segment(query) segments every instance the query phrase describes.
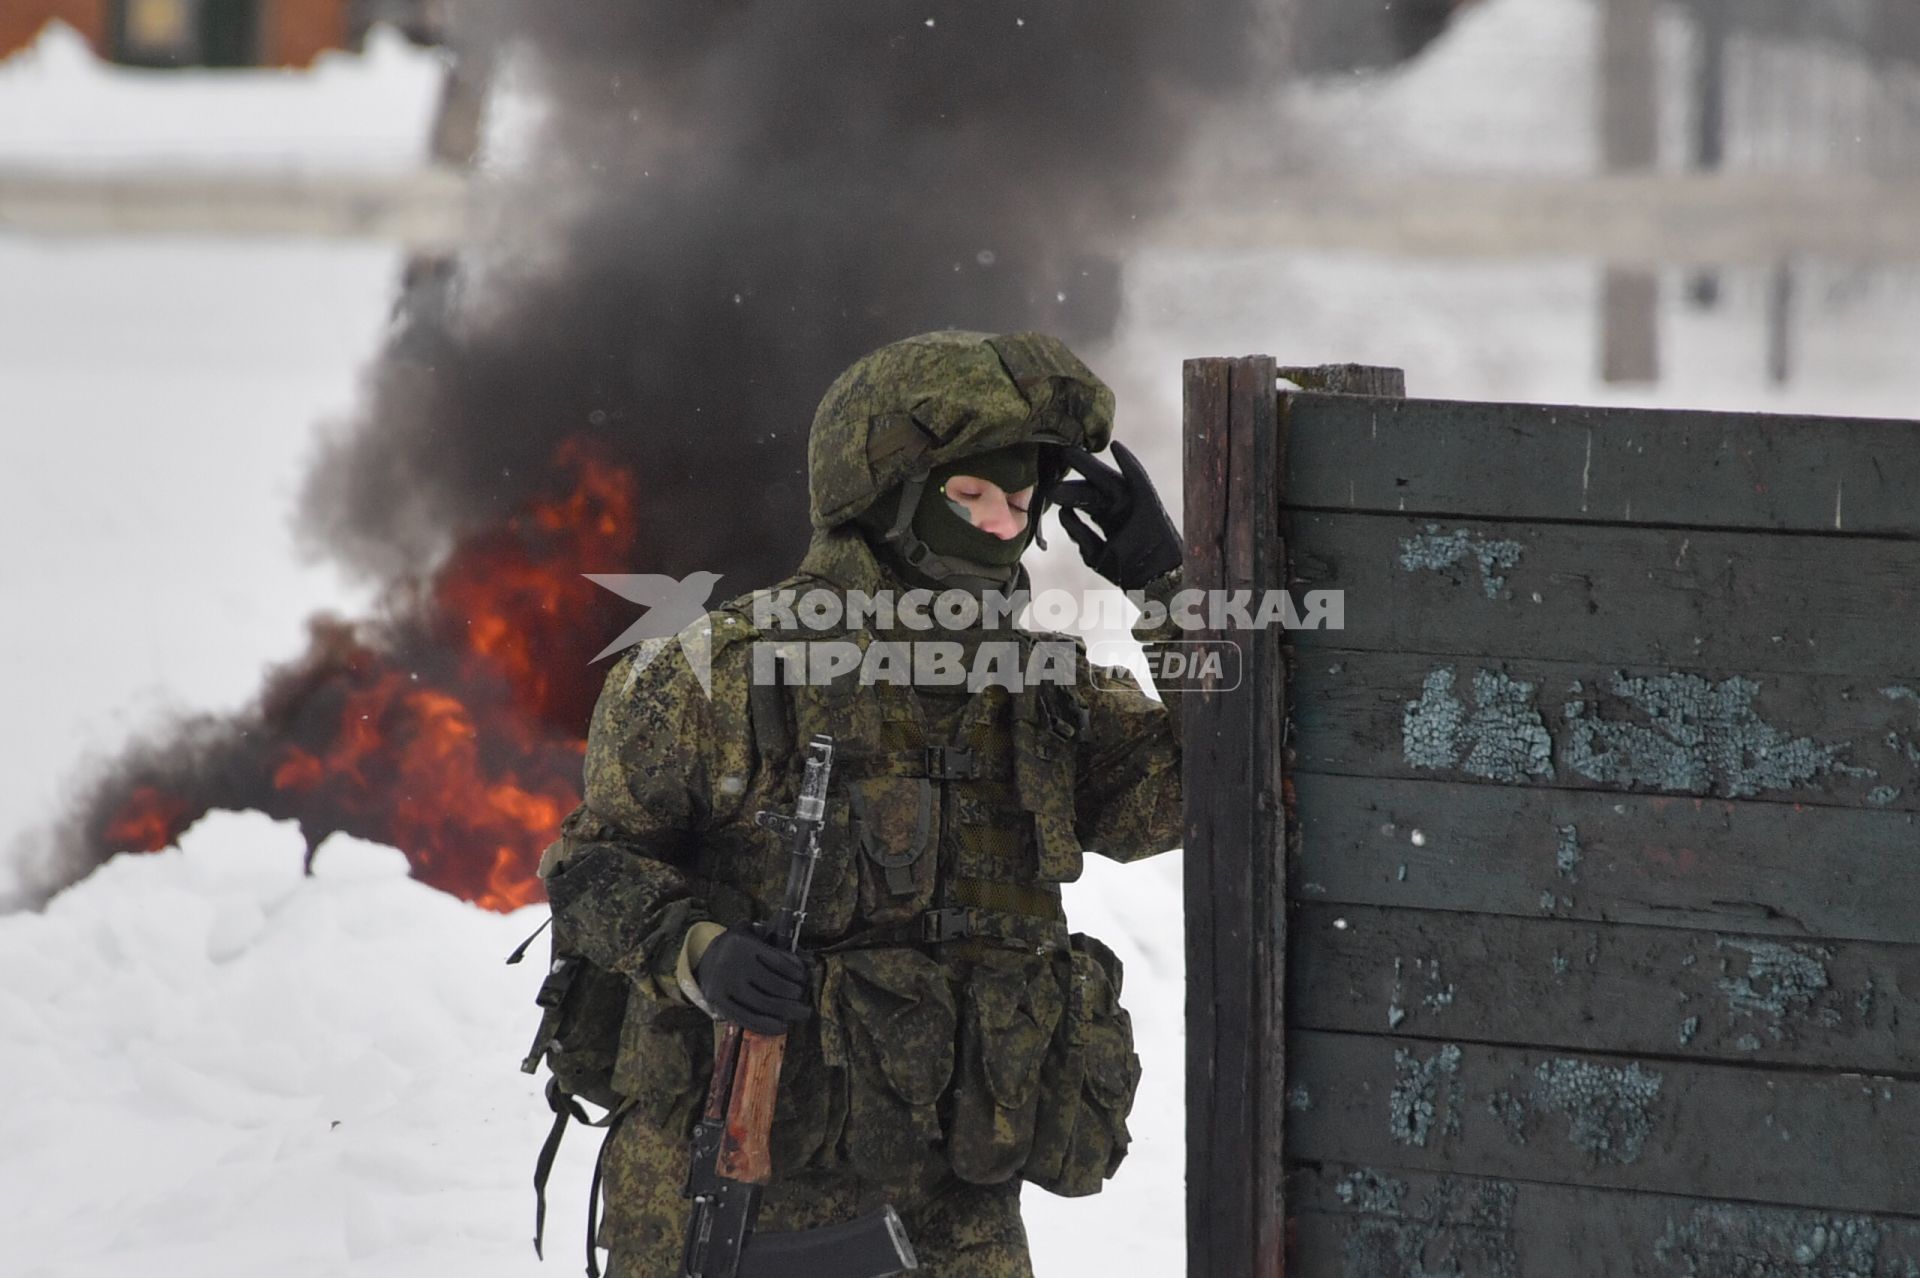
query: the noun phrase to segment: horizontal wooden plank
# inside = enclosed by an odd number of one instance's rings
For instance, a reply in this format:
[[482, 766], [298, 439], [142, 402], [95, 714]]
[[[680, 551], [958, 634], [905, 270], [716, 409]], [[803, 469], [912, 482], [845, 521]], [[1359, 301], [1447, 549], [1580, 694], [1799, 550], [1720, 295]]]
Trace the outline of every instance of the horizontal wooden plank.
[[1539, 524], [1299, 512], [1289, 518], [1288, 541], [1295, 589], [1338, 589], [1344, 593], [1344, 629], [1292, 631], [1297, 647], [1550, 658], [1554, 660], [1706, 667], [1735, 671], [1857, 674], [1886, 686], [1920, 687], [1920, 648], [1913, 636], [1920, 619], [1920, 542], [1856, 540], [1838, 548], [1832, 538], [1813, 535]]
[[1284, 497], [1290, 506], [1496, 518], [1855, 533], [1920, 538], [1920, 424], [1903, 421], [1359, 397], [1298, 392], [1281, 396], [1290, 431]]
[[1298, 773], [1290, 779], [1294, 805], [1289, 892], [1307, 900], [1715, 929], [1789, 938], [1828, 938], [1920, 944], [1920, 818], [1910, 812], [1836, 809], [1784, 804]]
[[1862, 1075], [1824, 1074], [1424, 1041], [1397, 1037], [1299, 1031], [1290, 1036], [1288, 1157], [1301, 1161], [1340, 1161], [1493, 1177], [1725, 1198], [1836, 1211], [1899, 1214], [1920, 1205], [1920, 1083]]
[[1788, 1275], [1853, 1275], [1857, 1278], [1903, 1278], [1920, 1271], [1920, 1219], [1903, 1216], [1834, 1213], [1687, 1197], [1624, 1192], [1336, 1163], [1296, 1168], [1290, 1179], [1289, 1206], [1295, 1212], [1290, 1272], [1321, 1278], [1420, 1278], [1435, 1274], [1466, 1274], [1489, 1278], [1784, 1278]]
[[1797, 943], [1748, 935], [1415, 910], [1308, 904], [1292, 919], [1287, 1001], [1289, 1022], [1295, 1027], [1586, 1051], [1920, 1075], [1920, 946]]
[[[1327, 251], [1419, 259], [1550, 258], [1680, 267], [1775, 267], [1784, 260], [1810, 258], [1879, 264], [1920, 261], [1920, 231], [1909, 211], [1920, 204], [1920, 184], [1903, 175], [1825, 171], [1813, 182], [1804, 173], [1653, 170], [1615, 173], [1496, 171], [1336, 173], [1289, 168], [1274, 181], [1242, 184], [1225, 196], [1187, 206], [1159, 232], [1168, 247], [1246, 255]], [[1796, 14], [1839, 5], [1793, 5]], [[1113, 249], [1131, 249], [1137, 241], [1128, 238]]]
[[1920, 680], [1901, 684], [1857, 676], [1777, 674], [1750, 677], [1738, 671], [1398, 653], [1296, 648], [1289, 682], [1298, 770], [1388, 777], [1428, 777], [1614, 790], [1645, 790], [1730, 798], [1761, 797], [1831, 805], [1920, 811]]
[[280, 236], [387, 241], [420, 252], [450, 252], [466, 241], [471, 224], [469, 176], [447, 165], [393, 172], [267, 167], [154, 166], [142, 168], [0, 164], [0, 231], [64, 237], [92, 235]]

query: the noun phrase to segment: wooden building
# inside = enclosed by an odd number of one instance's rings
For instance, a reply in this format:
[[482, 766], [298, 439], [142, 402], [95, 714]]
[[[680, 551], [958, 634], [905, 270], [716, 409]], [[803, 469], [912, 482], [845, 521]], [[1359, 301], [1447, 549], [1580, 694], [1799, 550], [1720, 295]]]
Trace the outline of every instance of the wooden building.
[[161, 68], [198, 67], [306, 67], [321, 53], [334, 49], [358, 49], [373, 21], [392, 21], [418, 42], [438, 42], [441, 23], [440, 6], [430, 0], [15, 0], [0, 7], [0, 59], [31, 44], [48, 21], [63, 21], [79, 32], [102, 58], [125, 65]]

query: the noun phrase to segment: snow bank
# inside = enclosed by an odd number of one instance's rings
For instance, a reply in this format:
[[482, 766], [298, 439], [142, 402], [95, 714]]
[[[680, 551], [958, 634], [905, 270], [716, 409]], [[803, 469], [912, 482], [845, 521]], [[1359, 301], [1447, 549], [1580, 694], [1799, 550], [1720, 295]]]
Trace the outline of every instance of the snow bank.
[[[190, 830], [177, 850], [113, 860], [37, 914], [0, 916], [0, 1093], [0, 1201], [8, 1205], [4, 1270], [17, 1278], [174, 1274], [208, 1278], [460, 1274], [467, 1278], [532, 1274], [530, 1169], [549, 1122], [538, 1080], [516, 1069], [532, 1032], [544, 939], [518, 967], [501, 960], [545, 915], [541, 907], [499, 917], [411, 881], [399, 852], [337, 835], [320, 848], [314, 879], [301, 878], [298, 830], [256, 814], [213, 813]], [[1181, 1189], [1177, 1072], [1180, 963], [1164, 915], [1176, 859], [1102, 871], [1103, 884], [1076, 903], [1076, 924], [1108, 935], [1129, 964], [1128, 989], [1148, 1066], [1136, 1154], [1108, 1195], [1073, 1202], [1028, 1194], [1040, 1272], [1067, 1276], [1123, 1263], [1138, 1274], [1180, 1273]], [[593, 1133], [572, 1132], [551, 1184], [547, 1273], [578, 1272]], [[1136, 928], [1160, 940], [1144, 950], [1126, 935]]]

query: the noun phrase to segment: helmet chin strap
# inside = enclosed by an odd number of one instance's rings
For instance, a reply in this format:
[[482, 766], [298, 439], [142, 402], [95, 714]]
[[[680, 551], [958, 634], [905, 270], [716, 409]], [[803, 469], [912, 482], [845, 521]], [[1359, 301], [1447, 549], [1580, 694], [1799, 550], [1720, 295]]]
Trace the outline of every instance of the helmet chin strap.
[[994, 589], [1009, 589], [1017, 582], [1019, 568], [1018, 561], [1003, 566], [986, 564], [959, 556], [938, 554], [910, 529], [928, 478], [928, 472], [922, 471], [903, 480], [898, 508], [892, 524], [881, 536], [882, 542], [896, 554], [902, 563], [932, 580], [977, 594]]

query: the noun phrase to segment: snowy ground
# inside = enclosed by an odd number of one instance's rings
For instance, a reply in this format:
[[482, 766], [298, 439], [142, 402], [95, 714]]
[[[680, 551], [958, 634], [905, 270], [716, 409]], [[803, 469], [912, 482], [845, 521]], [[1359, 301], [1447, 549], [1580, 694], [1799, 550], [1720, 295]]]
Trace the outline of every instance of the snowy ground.
[[[11, 1275], [532, 1273], [528, 1174], [546, 1124], [535, 1081], [518, 1074], [539, 967], [499, 963], [535, 919], [492, 916], [410, 882], [397, 853], [337, 838], [321, 852], [317, 879], [299, 879], [299, 836], [256, 815], [215, 814], [167, 854], [114, 862], [39, 915], [0, 915], [0, 1201], [0, 1272]], [[364, 602], [330, 567], [298, 562], [285, 523], [317, 428], [352, 404], [357, 369], [378, 345], [398, 261], [388, 249], [288, 243], [0, 239], [0, 688], [0, 904], [11, 886], [8, 840], [50, 818], [88, 753], [107, 752], [166, 712], [232, 709], [255, 690], [262, 664], [300, 651], [307, 614]], [[1763, 380], [1761, 281], [1735, 276], [1723, 310], [1689, 312], [1669, 280], [1665, 383], [1650, 391], [1610, 392], [1593, 381], [1594, 268], [1583, 264], [1464, 266], [1269, 253], [1205, 258], [1161, 248], [1132, 261], [1122, 333], [1092, 360], [1121, 387], [1124, 430], [1171, 476], [1182, 356], [1268, 351], [1291, 363], [1356, 360], [1405, 366], [1414, 394], [1920, 416], [1920, 309], [1913, 280], [1824, 271], [1811, 276], [1798, 380], [1784, 391]], [[309, 78], [273, 73], [164, 77], [101, 69], [61, 33], [0, 68], [0, 162], [117, 164], [147, 161], [399, 165], [417, 157], [438, 74], [434, 58], [384, 38], [366, 60], [334, 59]], [[1257, 123], [1277, 137], [1343, 128], [1355, 150], [1425, 165], [1578, 166], [1591, 154], [1583, 82], [1589, 9], [1579, 0], [1488, 0], [1414, 68], [1290, 94]], [[1181, 951], [1178, 854], [1127, 868], [1096, 862], [1068, 897], [1074, 921], [1121, 952], [1145, 1070], [1132, 1158], [1106, 1195], [1072, 1202], [1031, 1194], [1028, 1212], [1041, 1274], [1182, 1272]], [[576, 1260], [590, 1142], [574, 1138], [554, 1179], [549, 1272]], [[1080, 584], [1058, 546], [1039, 575]]]
[[[545, 913], [490, 914], [410, 880], [400, 853], [338, 835], [320, 849], [314, 879], [301, 879], [298, 830], [255, 814], [216, 813], [191, 829], [177, 851], [114, 861], [37, 914], [0, 918], [0, 1093], [12, 1098], [0, 1112], [0, 1271], [12, 1278], [113, 1278], [163, 1274], [216, 1278], [457, 1274], [472, 1278], [535, 1274], [529, 1177], [549, 1120], [539, 1082], [515, 1068], [533, 1031], [544, 939], [518, 967], [501, 961]], [[1113, 939], [1124, 960], [1145, 1069], [1132, 1160], [1105, 1195], [1070, 1202], [1029, 1190], [1026, 1207], [1040, 1273], [1181, 1272], [1180, 971], [1178, 931], [1163, 918], [1175, 865], [1105, 869], [1075, 922]], [[577, 1272], [594, 1133], [572, 1132], [550, 1188], [548, 1272]]]

